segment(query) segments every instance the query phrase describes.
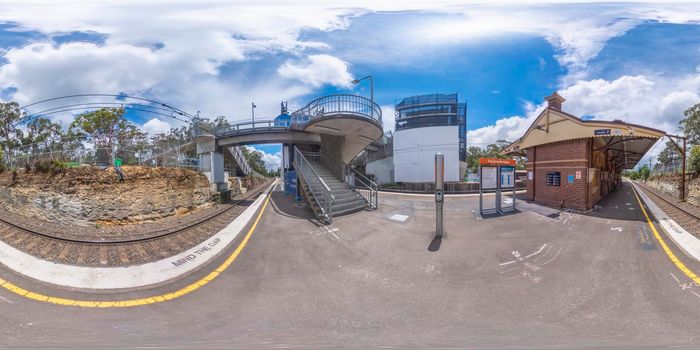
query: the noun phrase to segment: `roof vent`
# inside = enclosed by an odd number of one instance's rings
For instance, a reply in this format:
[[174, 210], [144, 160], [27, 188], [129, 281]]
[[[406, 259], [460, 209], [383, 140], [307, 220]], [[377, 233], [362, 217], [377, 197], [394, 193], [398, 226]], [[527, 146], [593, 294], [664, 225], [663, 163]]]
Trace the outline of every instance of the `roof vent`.
[[565, 102], [565, 99], [556, 92], [552, 93], [554, 94], [548, 96], [544, 98], [548, 103], [548, 108], [550, 108], [561, 111], [563, 102]]

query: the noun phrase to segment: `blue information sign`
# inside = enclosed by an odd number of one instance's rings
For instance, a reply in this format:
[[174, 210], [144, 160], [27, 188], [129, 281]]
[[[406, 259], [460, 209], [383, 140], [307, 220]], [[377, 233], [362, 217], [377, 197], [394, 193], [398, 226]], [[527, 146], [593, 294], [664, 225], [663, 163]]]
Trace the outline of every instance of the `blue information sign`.
[[295, 197], [295, 199], [299, 200], [300, 199], [298, 191], [297, 182], [296, 171], [287, 171], [285, 174], [285, 181], [284, 186], [285, 192]]

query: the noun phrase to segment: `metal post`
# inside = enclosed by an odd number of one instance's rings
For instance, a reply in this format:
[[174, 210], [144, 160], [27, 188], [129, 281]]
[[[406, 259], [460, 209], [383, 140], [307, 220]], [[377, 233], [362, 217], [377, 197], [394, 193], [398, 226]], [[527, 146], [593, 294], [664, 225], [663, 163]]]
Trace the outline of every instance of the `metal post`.
[[502, 206], [501, 185], [501, 181], [502, 183], [501, 174], [501, 167], [499, 164], [497, 167], [497, 174], [496, 176], [497, 180], [497, 184], [495, 196], [496, 203], [496, 211], [502, 214]]
[[435, 183], [436, 189], [435, 193], [436, 211], [436, 238], [442, 238], [443, 234], [443, 213], [444, 191], [444, 155], [439, 152], [435, 154]]
[[256, 106], [253, 101], [251, 104], [252, 126], [253, 130], [255, 127], [255, 118], [254, 111], [256, 107]]
[[682, 164], [681, 185], [681, 200], [683, 203], [686, 199], [686, 149], [687, 145], [686, 144], [687, 138], [683, 138], [682, 160]]
[[482, 176], [482, 170], [483, 166], [479, 164], [479, 174], [478, 172], [479, 178], [479, 211], [480, 215], [483, 215], [483, 188], [482, 183], [483, 185]]

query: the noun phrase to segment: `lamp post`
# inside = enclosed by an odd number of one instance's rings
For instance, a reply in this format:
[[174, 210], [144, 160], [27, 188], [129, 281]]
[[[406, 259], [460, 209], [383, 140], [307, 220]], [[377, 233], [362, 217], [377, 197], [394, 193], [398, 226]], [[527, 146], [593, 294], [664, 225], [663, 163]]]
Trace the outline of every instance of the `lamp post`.
[[369, 79], [370, 85], [370, 89], [371, 101], [374, 102], [374, 90], [373, 77], [371, 74], [360, 79], [355, 79], [351, 82], [354, 84], [359, 84], [361, 80]]

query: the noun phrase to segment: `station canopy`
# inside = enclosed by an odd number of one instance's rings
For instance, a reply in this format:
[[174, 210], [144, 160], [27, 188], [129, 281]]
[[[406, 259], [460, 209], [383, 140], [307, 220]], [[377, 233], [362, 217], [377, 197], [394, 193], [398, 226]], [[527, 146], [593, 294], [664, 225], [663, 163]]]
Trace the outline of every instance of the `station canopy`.
[[644, 155], [658, 140], [667, 134], [663, 131], [617, 120], [611, 121], [585, 120], [551, 107], [547, 107], [537, 118], [522, 137], [508, 146], [503, 152], [505, 154], [525, 156], [525, 150], [531, 147], [541, 145], [571, 140], [593, 138], [593, 151], [602, 152], [608, 155], [608, 159], [617, 167], [623, 169], [633, 169]]

